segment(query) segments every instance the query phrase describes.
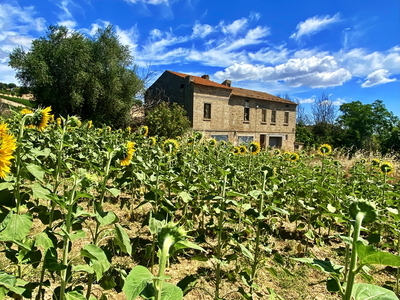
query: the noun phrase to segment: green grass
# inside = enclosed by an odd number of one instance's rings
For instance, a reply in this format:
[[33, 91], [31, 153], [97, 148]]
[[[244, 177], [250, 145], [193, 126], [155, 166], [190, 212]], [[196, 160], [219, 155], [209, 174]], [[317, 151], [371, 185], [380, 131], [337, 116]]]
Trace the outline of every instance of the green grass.
[[29, 100], [25, 99], [18, 98], [16, 97], [12, 97], [4, 95], [0, 95], [0, 99], [1, 98], [11, 101], [15, 102], [20, 103], [28, 107], [36, 107], [36, 103], [33, 102]]

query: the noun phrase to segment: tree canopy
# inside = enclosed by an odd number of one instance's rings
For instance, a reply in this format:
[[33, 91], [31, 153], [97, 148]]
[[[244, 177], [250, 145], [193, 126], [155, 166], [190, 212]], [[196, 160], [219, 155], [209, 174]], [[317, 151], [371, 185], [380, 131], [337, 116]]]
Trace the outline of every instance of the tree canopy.
[[150, 111], [146, 116], [146, 125], [148, 126], [150, 135], [154, 135], [163, 136], [169, 138], [175, 138], [184, 134], [190, 127], [190, 121], [186, 115], [186, 111], [180, 106], [176, 103], [161, 102], [157, 106], [153, 107]]
[[78, 32], [70, 30], [63, 26], [50, 26], [46, 36], [33, 41], [30, 51], [26, 52], [21, 48], [14, 49], [10, 56], [9, 65], [16, 70], [16, 75], [20, 82], [31, 91], [38, 104], [45, 106], [51, 106], [54, 113], [61, 115], [77, 115], [85, 119], [90, 119], [98, 123], [102, 123], [115, 127], [126, 126], [130, 120], [130, 112], [132, 105], [136, 103], [138, 95], [143, 89], [144, 83], [137, 75], [135, 66], [128, 47], [120, 43], [112, 26], [108, 26], [104, 29], [99, 29], [94, 38], [90, 38]]

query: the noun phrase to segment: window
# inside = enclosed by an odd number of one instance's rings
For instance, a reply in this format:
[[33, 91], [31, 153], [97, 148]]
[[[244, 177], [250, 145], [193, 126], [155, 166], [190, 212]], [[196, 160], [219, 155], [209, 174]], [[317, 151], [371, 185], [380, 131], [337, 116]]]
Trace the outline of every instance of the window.
[[244, 121], [247, 122], [250, 120], [250, 109], [247, 107], [245, 107], [244, 110]]
[[275, 124], [276, 122], [276, 112], [274, 109], [271, 113], [271, 123]]
[[204, 103], [204, 119], [211, 119], [211, 103]]
[[228, 135], [211, 135], [211, 139], [212, 138], [218, 141], [226, 141], [227, 143], [228, 139]]
[[238, 136], [238, 140], [239, 144], [246, 144], [252, 142], [254, 137], [252, 136]]
[[262, 123], [266, 123], [267, 121], [267, 111], [266, 109], [262, 109], [262, 116], [261, 121]]
[[285, 112], [284, 115], [284, 124], [287, 125], [289, 124], [289, 112]]

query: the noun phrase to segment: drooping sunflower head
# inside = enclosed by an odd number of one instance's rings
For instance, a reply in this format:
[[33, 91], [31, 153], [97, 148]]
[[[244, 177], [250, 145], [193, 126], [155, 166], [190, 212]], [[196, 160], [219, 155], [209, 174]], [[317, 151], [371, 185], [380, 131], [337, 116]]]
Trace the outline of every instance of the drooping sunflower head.
[[290, 153], [289, 156], [289, 160], [293, 162], [295, 162], [299, 160], [300, 158], [299, 154], [295, 153]]
[[245, 145], [241, 145], [239, 148], [240, 150], [240, 154], [245, 154], [247, 151], [247, 147]]
[[29, 124], [28, 127], [32, 128], [36, 128], [38, 130], [42, 132], [47, 127], [51, 117], [50, 118], [51, 107], [47, 107], [43, 109], [41, 108], [40, 108], [35, 111]]
[[155, 146], [157, 142], [156, 138], [152, 136], [153, 137], [149, 137], [148, 140], [149, 147], [150, 146]]
[[331, 154], [332, 152], [332, 147], [328, 144], [322, 144], [318, 149], [318, 153], [321, 155], [325, 156]]
[[107, 126], [106, 129], [107, 132], [111, 132], [112, 130], [113, 129], [109, 126]]
[[169, 154], [173, 154], [177, 152], [179, 148], [179, 143], [177, 140], [173, 139], [168, 139], [166, 140], [165, 140], [162, 146], [164, 153]]
[[254, 141], [250, 143], [248, 148], [251, 154], [255, 155], [259, 153], [261, 151], [261, 147], [259, 143], [255, 141]]
[[73, 116], [68, 119], [68, 123], [67, 123], [69, 127], [79, 127], [83, 124], [82, 123], [78, 116]]
[[88, 129], [92, 128], [93, 124], [92, 120], [89, 120], [87, 123], [87, 127]]
[[62, 120], [59, 116], [56, 120], [56, 122], [57, 126], [61, 126], [62, 124]]
[[393, 164], [387, 161], [385, 161], [380, 164], [380, 168], [381, 172], [385, 174], [389, 174], [393, 172], [394, 171], [394, 167]]
[[133, 142], [127, 142], [121, 150], [121, 155], [122, 159], [120, 161], [120, 165], [122, 166], [126, 166], [130, 165], [133, 155], [135, 151], [135, 143]]
[[140, 132], [138, 133], [144, 136], [147, 136], [149, 131], [148, 126], [140, 126], [138, 131]]

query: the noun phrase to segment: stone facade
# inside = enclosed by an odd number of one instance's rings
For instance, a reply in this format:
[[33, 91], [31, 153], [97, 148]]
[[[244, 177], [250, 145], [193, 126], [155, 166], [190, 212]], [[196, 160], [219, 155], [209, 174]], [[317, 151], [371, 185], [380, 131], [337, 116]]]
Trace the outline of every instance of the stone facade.
[[169, 71], [165, 71], [146, 92], [146, 99], [156, 98], [181, 104], [186, 110], [194, 130], [203, 132], [205, 136], [232, 142], [236, 145], [254, 140], [260, 142], [263, 148], [270, 146], [292, 151], [294, 149], [296, 116], [296, 103], [265, 93], [232, 87], [229, 79], [220, 84], [209, 80], [207, 76], [200, 77]]

